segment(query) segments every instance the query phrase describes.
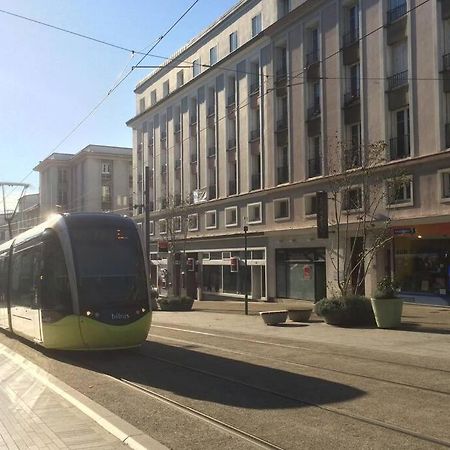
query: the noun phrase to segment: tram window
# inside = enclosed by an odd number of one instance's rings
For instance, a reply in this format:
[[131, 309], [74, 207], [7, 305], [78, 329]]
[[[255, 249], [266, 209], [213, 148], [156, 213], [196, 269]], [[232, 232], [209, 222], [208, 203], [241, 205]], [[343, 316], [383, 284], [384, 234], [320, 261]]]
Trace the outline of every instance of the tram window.
[[44, 254], [44, 267], [43, 278], [42, 301], [42, 308], [61, 312], [72, 313], [72, 301], [68, 275], [66, 264], [62, 248], [60, 242], [54, 232], [47, 232], [47, 236], [45, 241]]
[[39, 279], [42, 272], [41, 246], [37, 246], [18, 252], [13, 255], [11, 296], [13, 305], [28, 307], [39, 307]]

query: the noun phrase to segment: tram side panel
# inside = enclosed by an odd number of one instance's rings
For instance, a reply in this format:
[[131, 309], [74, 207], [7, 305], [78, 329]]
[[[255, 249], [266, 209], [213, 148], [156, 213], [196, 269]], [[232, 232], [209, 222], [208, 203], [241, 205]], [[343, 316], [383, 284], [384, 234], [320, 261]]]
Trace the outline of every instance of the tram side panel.
[[6, 329], [10, 328], [9, 320], [8, 303], [8, 289], [9, 267], [9, 260], [8, 251], [0, 253], [0, 327]]

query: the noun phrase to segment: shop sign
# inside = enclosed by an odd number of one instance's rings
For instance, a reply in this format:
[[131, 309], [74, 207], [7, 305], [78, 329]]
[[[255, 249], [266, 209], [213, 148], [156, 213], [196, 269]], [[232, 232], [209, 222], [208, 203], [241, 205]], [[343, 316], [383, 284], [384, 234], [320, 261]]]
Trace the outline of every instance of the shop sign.
[[416, 231], [414, 227], [405, 227], [401, 228], [394, 228], [393, 233], [395, 235], [411, 235], [416, 233]]
[[304, 265], [303, 270], [303, 276], [304, 280], [311, 280], [312, 271], [312, 267], [309, 265]]

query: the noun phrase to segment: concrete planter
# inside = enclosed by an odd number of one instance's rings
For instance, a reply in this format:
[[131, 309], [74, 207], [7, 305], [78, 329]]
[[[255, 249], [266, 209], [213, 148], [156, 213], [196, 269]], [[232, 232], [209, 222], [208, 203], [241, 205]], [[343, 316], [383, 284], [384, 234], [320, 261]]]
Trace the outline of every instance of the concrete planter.
[[403, 303], [403, 299], [399, 298], [379, 299], [371, 298], [371, 302], [375, 317], [378, 328], [396, 328], [400, 326], [401, 322], [402, 311]]
[[296, 322], [308, 322], [310, 318], [312, 312], [312, 308], [304, 308], [302, 309], [298, 308], [292, 309], [288, 308], [288, 315], [290, 320]]
[[288, 315], [288, 311], [286, 310], [282, 310], [278, 311], [270, 311], [260, 312], [260, 315], [266, 325], [274, 325], [278, 324], [283, 323], [286, 321]]

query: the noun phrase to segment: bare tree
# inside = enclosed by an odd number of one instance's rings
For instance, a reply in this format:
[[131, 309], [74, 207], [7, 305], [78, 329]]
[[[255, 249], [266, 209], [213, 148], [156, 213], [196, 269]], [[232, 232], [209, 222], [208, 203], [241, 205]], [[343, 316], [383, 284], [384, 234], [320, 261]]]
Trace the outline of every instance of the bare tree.
[[366, 146], [338, 143], [334, 152], [329, 152], [330, 158], [328, 162], [329, 168], [328, 199], [331, 203], [329, 223], [334, 236], [334, 248], [329, 257], [334, 270], [337, 290], [341, 296], [359, 293], [364, 285], [366, 276], [379, 250], [392, 240], [390, 210], [386, 207], [396, 194], [396, 189], [405, 182], [405, 176], [386, 165], [386, 144], [381, 141]]

